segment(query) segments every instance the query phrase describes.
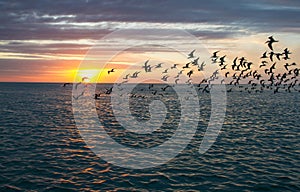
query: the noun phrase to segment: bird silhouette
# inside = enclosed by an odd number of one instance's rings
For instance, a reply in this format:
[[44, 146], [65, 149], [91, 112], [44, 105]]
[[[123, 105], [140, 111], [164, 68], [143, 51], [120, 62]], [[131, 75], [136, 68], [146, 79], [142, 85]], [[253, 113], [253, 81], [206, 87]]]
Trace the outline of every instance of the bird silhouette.
[[151, 65], [148, 65], [149, 61], [148, 59], [144, 64], [145, 65], [141, 67], [144, 68], [145, 72], [147, 73], [152, 71], [152, 69]]
[[163, 81], [167, 81], [167, 80], [169, 76], [167, 75], [166, 75], [161, 78]]
[[196, 59], [192, 61], [192, 65], [197, 66], [198, 66], [198, 63], [199, 57], [197, 58]]
[[195, 50], [194, 50], [188, 54], [188, 59], [193, 58], [194, 58], [194, 54]]
[[267, 51], [263, 53], [262, 57], [259, 58], [264, 59], [268, 58], [267, 55]]
[[190, 70], [187, 74], [189, 78], [190, 78], [193, 73], [193, 70]]
[[266, 66], [267, 62], [268, 61], [262, 61], [259, 67], [260, 68]]
[[179, 64], [172, 64], [174, 65], [170, 68], [172, 69], [176, 69], [178, 65]]
[[141, 72], [139, 71], [137, 71], [133, 73], [132, 76], [129, 77], [133, 78], [137, 78], [139, 73]]
[[162, 68], [162, 64], [164, 63], [160, 63], [156, 65], [155, 68]]
[[226, 72], [225, 75], [226, 78], [229, 76], [230, 72]]
[[200, 66], [198, 66], [198, 71], [203, 71], [204, 69], [205, 64], [206, 66], [205, 62], [202, 62]]
[[185, 69], [186, 68], [191, 68], [189, 67], [190, 63], [191, 62], [187, 63], [186, 62], [185, 66], [181, 67]]
[[114, 68], [110, 70], [108, 70], [108, 74], [115, 72], [115, 69]]
[[269, 36], [268, 39], [270, 40], [266, 41], [266, 42], [269, 48], [273, 51], [273, 43], [280, 42], [276, 40], [272, 37], [274, 36]]
[[290, 59], [289, 56], [291, 53], [288, 49], [289, 48], [285, 48], [283, 53], [284, 57], [283, 59], [286, 60]]
[[165, 74], [163, 73], [168, 73], [168, 69], [166, 69], [161, 73]]
[[108, 95], [112, 93], [113, 87], [110, 87], [108, 90], [106, 87], [106, 91], [105, 94], [109, 94]]
[[169, 85], [167, 85], [167, 86], [160, 88], [164, 91], [167, 91], [165, 90], [171, 86]]

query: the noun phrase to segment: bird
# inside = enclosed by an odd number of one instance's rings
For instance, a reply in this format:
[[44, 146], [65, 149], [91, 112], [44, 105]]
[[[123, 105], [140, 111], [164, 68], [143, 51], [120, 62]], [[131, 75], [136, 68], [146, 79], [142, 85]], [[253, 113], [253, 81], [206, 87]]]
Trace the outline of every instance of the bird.
[[100, 94], [94, 94], [94, 99], [97, 100], [100, 96]]
[[87, 77], [82, 77], [82, 82], [85, 82], [89, 80], [89, 78]]
[[246, 61], [245, 57], [242, 57], [238, 60], [240, 60], [240, 64], [238, 65], [243, 66], [244, 62], [246, 62]]
[[259, 67], [260, 68], [266, 66], [267, 62], [268, 61], [262, 61], [262, 62]]
[[161, 73], [168, 73], [168, 69], [166, 69]]
[[167, 80], [169, 76], [167, 75], [166, 75], [161, 78], [163, 81], [167, 81]]
[[148, 64], [149, 60], [148, 60], [146, 61], [145, 61], [144, 65], [141, 67], [144, 68], [147, 73]]
[[108, 74], [113, 73], [111, 72], [116, 72], [114, 71], [115, 69], [114, 68], [110, 70], [108, 70]]
[[141, 72], [139, 71], [137, 71], [133, 73], [132, 76], [129, 77], [133, 78], [137, 78], [139, 73]]
[[66, 87], [66, 85], [69, 85], [71, 83], [65, 83], [61, 86]]
[[226, 72], [225, 75], [226, 79], [230, 73], [231, 72]]
[[273, 51], [273, 43], [280, 42], [276, 40], [272, 37], [274, 36], [269, 36], [268, 38], [269, 40], [264, 43], [267, 43], [268, 47]]
[[225, 61], [225, 59], [226, 55], [219, 58], [221, 59], [219, 59], [220, 61], [219, 60], [220, 66], [224, 65]]
[[110, 87], [108, 90], [106, 87], [106, 91], [105, 94], [111, 94], [112, 92], [113, 87]]
[[184, 83], [189, 84], [191, 84], [191, 81], [193, 80], [189, 79]]
[[259, 58], [263, 59], [268, 58], [267, 55], [267, 51], [263, 53], [262, 57]]
[[270, 57], [269, 57], [272, 62], [273, 62], [273, 56], [276, 54], [273, 52], [271, 52], [269, 53]]
[[227, 65], [224, 65], [221, 69], [221, 70], [225, 70]]
[[287, 62], [284, 66], [287, 71], [289, 71], [288, 67], [290, 66]]
[[129, 79], [127, 78], [131, 75], [129, 74], [127, 74], [123, 79]]
[[220, 51], [217, 51], [213, 52], [213, 53], [211, 57], [212, 58], [218, 58], [217, 53]]
[[172, 69], [176, 69], [178, 65], [179, 64], [172, 64], [174, 65], [170, 68]]
[[297, 68], [293, 70], [295, 71], [294, 72], [295, 76], [299, 76], [299, 69]]
[[195, 50], [194, 50], [188, 54], [188, 59], [193, 58], [194, 58], [194, 54]]
[[186, 63], [185, 66], [181, 67], [184, 68], [191, 68], [189, 66], [190, 62], [188, 63]]
[[287, 49], [289, 48], [285, 48], [283, 53], [284, 57], [283, 59], [286, 60], [290, 59], [289, 57], [289, 53], [290, 54], [292, 53]]
[[274, 53], [277, 59], [280, 60], [280, 56], [283, 54], [279, 53]]
[[187, 74], [189, 78], [190, 78], [193, 73], [193, 70], [190, 70]]
[[236, 62], [238, 58], [237, 56], [233, 61], [232, 70], [236, 69], [234, 68], [237, 67], [237, 63]]
[[196, 59], [192, 61], [192, 65], [197, 66], [198, 64], [199, 57], [197, 58]]
[[247, 69], [251, 70], [249, 69], [251, 69], [251, 65], [254, 63], [250, 62], [247, 62]]
[[270, 70], [275, 69], [277, 69], [275, 67], [276, 63], [277, 62], [273, 63], [273, 64], [270, 69]]
[[160, 63], [156, 65], [155, 68], [162, 68], [162, 64], [164, 63]]
[[149, 65], [148, 65], [145, 71], [147, 72], [151, 72], [152, 67]]
[[198, 71], [203, 71], [204, 69], [205, 64], [206, 66], [205, 62], [202, 62], [200, 66], [198, 66]]

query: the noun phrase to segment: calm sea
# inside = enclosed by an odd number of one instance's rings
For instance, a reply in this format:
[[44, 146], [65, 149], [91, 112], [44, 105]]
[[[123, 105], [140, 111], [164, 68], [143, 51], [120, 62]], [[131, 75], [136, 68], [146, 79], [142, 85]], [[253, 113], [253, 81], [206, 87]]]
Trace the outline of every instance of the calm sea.
[[[233, 92], [227, 94], [227, 109], [225, 121], [221, 132], [212, 147], [203, 155], [198, 153], [199, 146], [210, 117], [210, 99], [209, 94], [199, 94], [201, 113], [200, 120], [196, 134], [188, 146], [172, 160], [158, 167], [139, 170], [126, 169], [106, 162], [91, 151], [87, 146], [76, 128], [72, 108], [72, 87], [63, 87], [59, 84], [17, 83], [0, 83], [0, 150], [0, 191], [166, 191], [300, 191], [300, 92], [274, 94], [270, 92], [257, 93]], [[127, 141], [126, 146], [135, 145], [136, 138], [123, 134], [119, 134], [111, 112], [109, 96], [102, 96], [97, 101], [99, 118], [119, 143]], [[176, 119], [178, 103], [163, 97], [168, 106], [170, 123], [166, 123], [162, 129], [167, 134], [157, 134], [148, 146], [147, 139], [137, 142], [140, 148], [147, 147], [161, 143], [168, 138], [178, 123]], [[147, 112], [136, 97], [131, 103], [132, 113], [138, 119], [141, 115], [147, 116]], [[110, 85], [102, 85], [101, 89]]]

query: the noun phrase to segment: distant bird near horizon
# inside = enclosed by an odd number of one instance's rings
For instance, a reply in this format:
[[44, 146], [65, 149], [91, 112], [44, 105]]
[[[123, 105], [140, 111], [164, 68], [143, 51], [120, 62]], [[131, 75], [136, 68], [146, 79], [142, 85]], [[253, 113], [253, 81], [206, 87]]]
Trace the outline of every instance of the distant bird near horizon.
[[108, 70], [108, 74], [115, 72], [115, 69], [113, 68], [110, 70]]
[[128, 79], [130, 75], [131, 74], [127, 74], [123, 79]]
[[145, 65], [141, 67], [144, 68], [145, 72], [151, 72], [151, 67], [152, 66], [148, 65], [149, 60], [148, 60], [143, 64]]
[[134, 72], [132, 76], [129, 77], [133, 78], [137, 78], [139, 73], [141, 72], [139, 71], [135, 71], [137, 72]]

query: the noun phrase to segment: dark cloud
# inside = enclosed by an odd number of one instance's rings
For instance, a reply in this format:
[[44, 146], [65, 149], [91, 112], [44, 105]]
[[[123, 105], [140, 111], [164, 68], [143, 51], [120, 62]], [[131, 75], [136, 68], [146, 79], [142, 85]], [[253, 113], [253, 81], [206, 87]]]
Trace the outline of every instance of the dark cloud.
[[[298, 20], [300, 13], [300, 1], [267, 0], [259, 1], [252, 1], [248, 0], [238, 1], [219, 1], [215, 0], [205, 1], [194, 0], [186, 1], [168, 1], [156, 2], [148, 0], [144, 1], [132, 0], [117, 0], [113, 1], [109, 0], [101, 1], [75, 1], [71, 0], [59, 1], [46, 0], [36, 1], [19, 1], [7, 0], [1, 2], [0, 15], [1, 26], [0, 31], [0, 35], [2, 39], [67, 39], [92, 38], [110, 32], [110, 30], [100, 29], [95, 28], [91, 29], [68, 29], [68, 23], [95, 22], [110, 21], [127, 22], [148, 22], [171, 23], [178, 23], [221, 24], [240, 27], [256, 31], [277, 30], [295, 29], [300, 27]], [[50, 22], [54, 23], [61, 22], [67, 23], [61, 26], [49, 25]], [[221, 36], [225, 32], [220, 32]], [[219, 36], [214, 34], [212, 37]]]

